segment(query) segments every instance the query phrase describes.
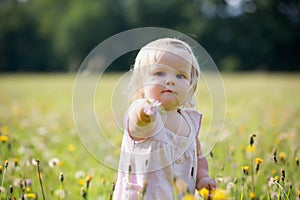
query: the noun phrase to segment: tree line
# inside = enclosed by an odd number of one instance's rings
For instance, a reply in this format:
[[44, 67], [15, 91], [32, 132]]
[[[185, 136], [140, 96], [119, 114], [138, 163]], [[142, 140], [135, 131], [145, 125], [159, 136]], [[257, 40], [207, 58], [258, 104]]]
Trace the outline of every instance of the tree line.
[[[0, 0], [0, 71], [5, 72], [31, 71], [42, 72], [55, 72], [76, 71], [87, 54], [97, 45], [114, 34], [130, 29], [140, 27], [162, 27], [172, 29], [188, 35], [200, 43], [211, 56], [221, 70], [232, 71], [258, 70], [271, 71], [300, 71], [300, 1], [294, 0], [166, 0], [51, 0]], [[117, 61], [111, 69], [116, 70], [128, 70], [123, 67], [132, 65], [132, 60], [125, 56]]]

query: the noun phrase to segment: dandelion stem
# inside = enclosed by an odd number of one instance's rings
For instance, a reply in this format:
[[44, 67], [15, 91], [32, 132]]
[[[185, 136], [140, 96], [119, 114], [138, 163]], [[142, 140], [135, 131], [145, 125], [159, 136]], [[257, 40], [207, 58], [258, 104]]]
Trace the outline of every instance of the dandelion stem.
[[39, 181], [41, 188], [43, 199], [44, 200], [45, 200], [45, 196], [42, 182], [40, 170], [40, 161], [38, 160], [36, 160], [37, 165], [38, 175]]

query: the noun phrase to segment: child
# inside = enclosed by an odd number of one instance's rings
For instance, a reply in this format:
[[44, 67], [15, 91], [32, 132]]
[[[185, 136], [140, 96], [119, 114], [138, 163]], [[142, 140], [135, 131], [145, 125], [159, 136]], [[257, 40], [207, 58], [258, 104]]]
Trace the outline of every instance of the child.
[[[162, 38], [149, 43], [140, 50], [136, 58], [130, 85], [131, 96], [132, 103], [125, 116], [125, 125], [121, 151], [118, 176], [113, 197], [115, 199], [162, 199], [167, 200], [177, 198], [186, 191], [191, 194], [195, 194], [195, 188], [198, 189], [205, 187], [209, 189], [214, 189], [216, 185], [215, 181], [208, 176], [208, 164], [205, 156], [201, 154], [201, 147], [198, 137], [202, 115], [194, 109], [188, 108], [193, 106], [193, 96], [195, 92], [200, 73], [198, 63], [189, 45], [182, 41], [177, 39], [167, 38]], [[181, 190], [177, 188], [184, 188]]]

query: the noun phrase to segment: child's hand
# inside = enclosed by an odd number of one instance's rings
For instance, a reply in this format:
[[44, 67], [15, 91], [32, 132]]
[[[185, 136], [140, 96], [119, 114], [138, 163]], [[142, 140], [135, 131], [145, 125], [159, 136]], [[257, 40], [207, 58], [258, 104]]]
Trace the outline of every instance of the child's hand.
[[199, 190], [203, 188], [208, 188], [206, 189], [211, 190], [216, 189], [217, 185], [214, 179], [211, 178], [207, 176], [208, 177], [204, 177], [199, 180], [197, 184], [196, 189]]
[[148, 124], [153, 120], [154, 120], [156, 113], [161, 110], [160, 109], [161, 103], [156, 100], [152, 99], [149, 99], [142, 102], [138, 105], [139, 109], [138, 114], [138, 119], [139, 119], [137, 124], [141, 126], [144, 126]]

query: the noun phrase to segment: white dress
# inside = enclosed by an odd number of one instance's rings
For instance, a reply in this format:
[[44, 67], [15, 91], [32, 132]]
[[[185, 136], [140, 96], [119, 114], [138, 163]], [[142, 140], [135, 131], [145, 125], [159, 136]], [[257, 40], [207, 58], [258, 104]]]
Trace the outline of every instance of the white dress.
[[[190, 130], [190, 132], [187, 137], [183, 136], [179, 136], [163, 126], [163, 122], [160, 114], [157, 113], [156, 123], [153, 136], [140, 141], [133, 140], [125, 126], [122, 144], [119, 165], [119, 170], [114, 192], [113, 197], [114, 200], [133, 200], [138, 199], [139, 195], [143, 194], [143, 199], [153, 200], [160, 199], [166, 200], [175, 199], [174, 194], [174, 180], [180, 178], [180, 180], [185, 182], [189, 193], [194, 194], [195, 192], [197, 169], [197, 155], [196, 142], [201, 124], [202, 115], [198, 111], [183, 109], [179, 113], [187, 120]], [[127, 121], [127, 117], [125, 117], [125, 122]]]

